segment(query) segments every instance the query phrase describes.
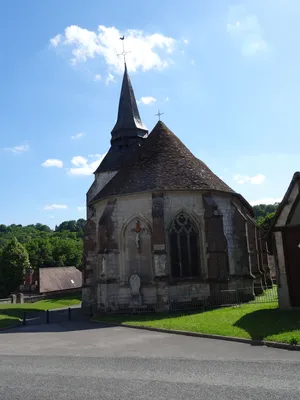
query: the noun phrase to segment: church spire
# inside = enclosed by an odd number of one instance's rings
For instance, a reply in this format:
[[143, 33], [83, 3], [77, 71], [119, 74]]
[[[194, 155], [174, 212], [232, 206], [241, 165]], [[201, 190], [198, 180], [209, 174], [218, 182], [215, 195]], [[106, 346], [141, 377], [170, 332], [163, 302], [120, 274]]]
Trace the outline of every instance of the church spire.
[[121, 91], [120, 96], [119, 104], [117, 121], [111, 133], [112, 135], [112, 141], [123, 138], [128, 137], [132, 138], [137, 137], [144, 137], [147, 135], [148, 131], [146, 127], [141, 120], [136, 101], [134, 93], [128, 73], [127, 68], [126, 61]]

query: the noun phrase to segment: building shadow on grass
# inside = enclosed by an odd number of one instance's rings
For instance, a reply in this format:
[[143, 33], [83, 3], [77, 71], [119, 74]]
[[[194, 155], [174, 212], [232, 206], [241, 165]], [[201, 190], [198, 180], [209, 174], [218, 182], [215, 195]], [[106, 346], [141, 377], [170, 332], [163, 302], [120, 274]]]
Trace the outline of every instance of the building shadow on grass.
[[268, 309], [264, 309], [262, 310], [257, 310], [247, 314], [240, 318], [234, 325], [235, 326], [244, 330], [249, 333], [250, 337], [254, 340], [262, 340], [271, 335], [276, 335], [287, 332], [291, 332], [296, 330], [300, 330], [300, 315], [299, 311], [290, 310]]

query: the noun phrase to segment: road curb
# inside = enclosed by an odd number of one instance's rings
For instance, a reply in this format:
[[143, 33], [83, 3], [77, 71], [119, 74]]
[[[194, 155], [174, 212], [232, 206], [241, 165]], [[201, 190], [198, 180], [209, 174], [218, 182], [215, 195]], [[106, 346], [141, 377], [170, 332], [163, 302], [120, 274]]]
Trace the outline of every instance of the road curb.
[[210, 334], [206, 334], [195, 332], [175, 330], [171, 330], [162, 328], [158, 328], [142, 326], [109, 322], [98, 320], [92, 320], [91, 322], [101, 323], [105, 325], [114, 327], [118, 326], [122, 327], [138, 329], [151, 331], [165, 333], [195, 337], [220, 340], [248, 344], [254, 346], [263, 346], [275, 348], [283, 349], [287, 350], [300, 351], [300, 345], [293, 345], [285, 343], [274, 342], [270, 341], [265, 341], [250, 339], [233, 337], [229, 336], [225, 336]]

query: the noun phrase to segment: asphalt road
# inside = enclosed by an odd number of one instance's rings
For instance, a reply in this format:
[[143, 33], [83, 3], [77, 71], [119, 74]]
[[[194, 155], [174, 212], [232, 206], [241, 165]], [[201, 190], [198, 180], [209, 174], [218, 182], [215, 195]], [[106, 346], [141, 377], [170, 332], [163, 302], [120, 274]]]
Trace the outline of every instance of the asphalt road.
[[265, 400], [300, 399], [300, 353], [262, 347], [254, 347], [244, 344], [226, 342], [116, 327], [101, 327], [93, 324], [74, 322], [35, 326], [28, 326], [12, 331], [5, 331], [0, 334], [0, 400], [19, 400], [27, 398], [34, 400], [57, 400], [148, 399], [154, 400], [159, 399], [234, 400], [238, 399]]

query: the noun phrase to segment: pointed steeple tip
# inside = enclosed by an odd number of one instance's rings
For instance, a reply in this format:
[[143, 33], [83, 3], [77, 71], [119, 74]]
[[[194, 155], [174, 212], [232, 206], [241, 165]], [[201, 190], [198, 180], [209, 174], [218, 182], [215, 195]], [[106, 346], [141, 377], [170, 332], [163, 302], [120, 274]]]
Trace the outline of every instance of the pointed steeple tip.
[[159, 120], [153, 129], [152, 132], [155, 131], [170, 131], [170, 129], [160, 120]]
[[141, 120], [136, 100], [130, 79], [127, 69], [126, 61], [124, 64], [124, 72], [120, 96], [118, 112], [117, 121], [112, 131], [112, 140], [127, 136], [130, 137], [144, 137], [147, 135], [148, 131], [146, 127]]

